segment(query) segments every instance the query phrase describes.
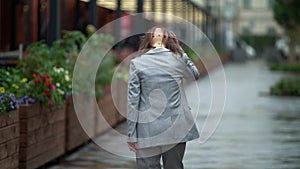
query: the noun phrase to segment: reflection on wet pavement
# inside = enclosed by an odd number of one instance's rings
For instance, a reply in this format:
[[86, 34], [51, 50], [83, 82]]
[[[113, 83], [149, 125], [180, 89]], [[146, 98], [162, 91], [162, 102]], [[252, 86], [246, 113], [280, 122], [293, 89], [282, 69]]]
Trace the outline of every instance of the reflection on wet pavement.
[[[247, 168], [251, 169], [256, 168], [300, 168], [300, 98], [290, 97], [278, 97], [259, 94], [261, 93], [268, 93], [270, 86], [285, 74], [277, 72], [270, 72], [264, 62], [258, 61], [252, 61], [245, 64], [235, 64], [231, 63], [225, 66], [225, 70], [227, 83], [227, 98], [223, 117], [218, 128], [210, 140], [204, 144], [200, 145], [194, 142], [188, 144], [187, 152], [185, 158], [185, 165], [187, 169], [196, 168], [227, 168], [234, 169]], [[208, 80], [200, 80], [199, 82], [202, 101], [199, 107], [207, 107], [209, 101], [204, 99], [210, 94], [201, 86], [209, 86]], [[201, 121], [204, 117], [205, 113], [203, 115], [196, 121]]]

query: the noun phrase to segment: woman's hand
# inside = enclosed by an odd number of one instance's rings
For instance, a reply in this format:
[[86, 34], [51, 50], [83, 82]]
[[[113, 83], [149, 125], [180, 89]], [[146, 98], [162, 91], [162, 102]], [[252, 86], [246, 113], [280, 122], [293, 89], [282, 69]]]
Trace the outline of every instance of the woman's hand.
[[130, 151], [132, 151], [136, 153], [137, 151], [137, 142], [127, 142], [128, 146]]
[[172, 31], [170, 34], [172, 39], [174, 40], [175, 44], [179, 46], [179, 42], [176, 36]]

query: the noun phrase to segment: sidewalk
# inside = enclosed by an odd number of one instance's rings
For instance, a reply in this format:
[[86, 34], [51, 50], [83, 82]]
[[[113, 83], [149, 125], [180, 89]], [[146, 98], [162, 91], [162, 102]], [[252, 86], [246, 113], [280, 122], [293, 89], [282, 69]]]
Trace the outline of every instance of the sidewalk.
[[[80, 150], [79, 150], [68, 156], [59, 164], [50, 167], [47, 169], [130, 169], [135, 168], [135, 159], [131, 158], [126, 158], [117, 156], [108, 152], [101, 148], [95, 143], [92, 142], [82, 147]], [[118, 136], [112, 131], [109, 131], [104, 134], [97, 138], [96, 137], [97, 142], [105, 142], [105, 144], [111, 144], [115, 145], [116, 149], [119, 151], [128, 151], [128, 149]], [[121, 133], [126, 133], [126, 123], [122, 123], [115, 128]]]
[[[223, 117], [214, 135], [205, 144], [200, 144], [196, 141], [189, 142], [187, 146], [184, 162], [186, 169], [215, 168], [245, 169], [262, 168], [300, 168], [300, 99], [287, 97], [281, 98], [268, 95], [269, 87], [285, 74], [277, 72], [270, 72], [264, 62], [259, 60], [255, 60], [240, 64], [228, 63], [225, 67], [227, 86], [227, 98]], [[77, 151], [68, 156], [60, 163], [48, 168], [50, 169], [127, 169], [135, 168], [135, 160], [110, 154], [93, 143], [90, 143]], [[198, 81], [201, 96], [200, 105], [201, 110], [197, 120], [198, 127], [202, 125], [210, 106], [210, 99], [205, 99], [211, 97], [208, 89], [210, 85], [209, 77], [207, 76]], [[116, 151], [124, 152], [128, 151], [123, 139], [110, 130], [107, 133], [97, 138], [97, 142], [101, 142], [115, 146]], [[121, 133], [126, 133], [126, 124], [124, 123], [115, 128]], [[195, 93], [195, 88], [187, 86], [186, 90], [188, 95]], [[216, 74], [221, 69], [217, 69], [212, 75]], [[191, 107], [195, 106], [193, 102]]]

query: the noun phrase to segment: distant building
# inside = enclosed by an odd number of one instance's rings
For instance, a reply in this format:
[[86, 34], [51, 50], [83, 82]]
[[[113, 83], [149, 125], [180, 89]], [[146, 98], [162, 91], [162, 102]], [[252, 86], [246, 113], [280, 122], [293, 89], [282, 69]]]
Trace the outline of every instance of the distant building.
[[[211, 12], [218, 17], [220, 22], [223, 22], [222, 26], [232, 30], [234, 34], [241, 35], [278, 35], [283, 33], [283, 30], [277, 23], [273, 18], [272, 7], [274, 0], [191, 0], [194, 2], [202, 6], [208, 6], [211, 8]], [[230, 23], [230, 25], [224, 25], [224, 21], [226, 24]]]
[[274, 2], [274, 0], [238, 0], [237, 2], [239, 7], [238, 14], [237, 25], [238, 23], [238, 33], [241, 34], [267, 35], [276, 35], [281, 34], [284, 32], [283, 31], [276, 22], [273, 17], [272, 8], [272, 6]]

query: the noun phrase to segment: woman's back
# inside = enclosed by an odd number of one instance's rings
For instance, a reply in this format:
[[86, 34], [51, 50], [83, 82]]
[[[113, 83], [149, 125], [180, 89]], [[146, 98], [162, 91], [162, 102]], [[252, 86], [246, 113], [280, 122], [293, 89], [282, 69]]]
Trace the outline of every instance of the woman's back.
[[[188, 134], [190, 129], [193, 128], [186, 141], [197, 138], [198, 134], [197, 129], [191, 125], [193, 121], [186, 98], [182, 83], [183, 78], [190, 79], [194, 78], [193, 72], [188, 69], [186, 64], [180, 56], [174, 54], [169, 50], [165, 48], [156, 48], [149, 51], [140, 57], [135, 58], [131, 62], [131, 67], [135, 70], [131, 70], [131, 74], [135, 74], [135, 80], [131, 78], [131, 84], [139, 84], [139, 89], [138, 100], [137, 98], [129, 100], [129, 106], [131, 101], [139, 103], [134, 106], [138, 114], [136, 130], [137, 128], [137, 138], [140, 139], [139, 143], [139, 147], [145, 147], [180, 142]], [[129, 89], [136, 87], [129, 84]], [[160, 135], [160, 140], [156, 137]], [[179, 116], [182, 119], [178, 120]], [[155, 138], [154, 141], [150, 138]], [[131, 97], [129, 91], [129, 98]]]

